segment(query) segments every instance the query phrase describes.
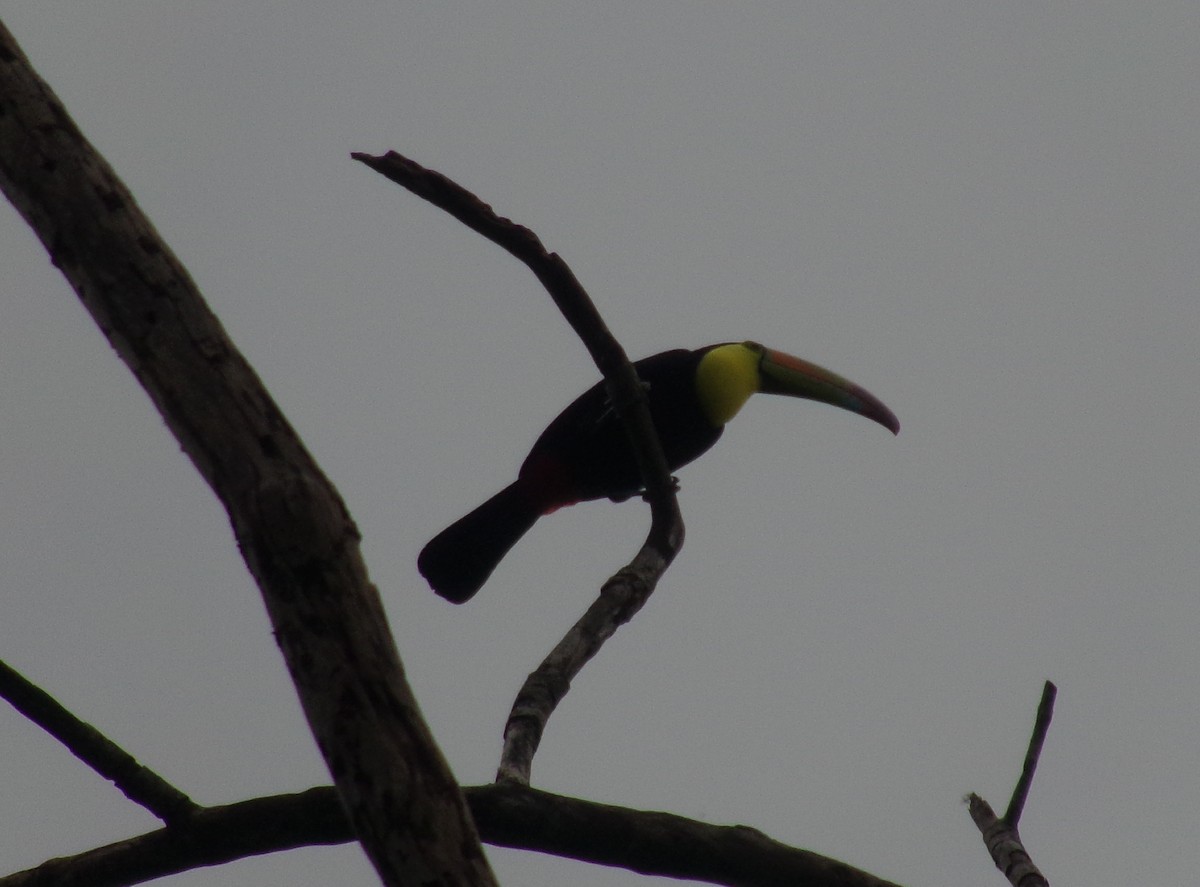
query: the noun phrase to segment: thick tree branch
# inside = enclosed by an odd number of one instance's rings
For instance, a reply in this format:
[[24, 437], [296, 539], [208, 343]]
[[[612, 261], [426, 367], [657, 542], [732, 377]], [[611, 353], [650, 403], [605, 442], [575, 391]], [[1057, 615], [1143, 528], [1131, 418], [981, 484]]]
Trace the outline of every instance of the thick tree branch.
[[[387, 884], [492, 884], [461, 796], [420, 718], [358, 548], [358, 535], [344, 505], [198, 294], [194, 285], [114, 173], [89, 145], [0, 24], [0, 187], [27, 220], [120, 356], [128, 364], [228, 512], [246, 562], [258, 583], [306, 714], [339, 787], [194, 811], [157, 832], [1, 879], [0, 885], [126, 885], [189, 868], [305, 844], [360, 840]], [[490, 840], [652, 873], [728, 884], [884, 887], [885, 883], [833, 861], [776, 844], [750, 828], [708, 826], [663, 813], [643, 813], [560, 798], [511, 784], [469, 790], [473, 814]], [[656, 524], [641, 555], [604, 588], [620, 625], [639, 607], [678, 548], [683, 533], [660, 452], [646, 476]], [[613, 401], [622, 412], [641, 413], [639, 440], [655, 440], [636, 379], [621, 352], [602, 345], [591, 349], [607, 379], [618, 364]], [[549, 255], [550, 278], [569, 288], [574, 278]]]
[[315, 788], [299, 794], [260, 798], [224, 806], [201, 808], [184, 822], [72, 856], [51, 859], [34, 868], [0, 878], [0, 887], [126, 887], [206, 866], [220, 865], [248, 857], [313, 845], [346, 843], [356, 840], [336, 789], [331, 786]]
[[777, 842], [755, 829], [744, 826], [715, 826], [668, 813], [641, 811], [558, 796], [524, 786], [503, 783], [465, 790], [482, 835], [488, 843], [540, 851], [606, 865], [615, 865], [645, 874], [742, 887], [896, 887], [891, 884], [843, 863]]
[[[785, 884], [818, 887], [888, 887], [887, 883], [839, 862], [778, 843], [754, 829], [741, 826], [712, 826], [667, 813], [639, 811], [559, 796], [509, 783], [462, 789], [478, 829], [485, 841], [500, 846], [537, 851], [657, 875], [736, 885]], [[168, 827], [0, 878], [0, 887], [30, 887], [34, 885], [124, 887], [196, 868], [304, 846], [343, 843], [355, 839], [335, 788], [319, 787], [298, 794], [261, 798], [207, 809], [190, 802], [185, 815], [174, 816]], [[76, 719], [45, 692], [5, 666], [0, 669], [0, 694], [74, 750]], [[130, 761], [134, 758], [89, 726], [83, 744], [103, 748], [102, 760]], [[94, 768], [96, 755], [88, 754], [82, 759]]]
[[1014, 887], [1047, 887], [1047, 881], [1034, 864], [1019, 835], [1019, 821], [1037, 766], [1052, 717], [1056, 688], [1052, 682], [1046, 681], [1022, 771], [1004, 817], [997, 817], [990, 805], [976, 793], [967, 796], [968, 809], [997, 867]]
[[425, 168], [393, 151], [379, 157], [358, 153], [351, 156], [442, 209], [524, 262], [540, 281], [588, 349], [606, 381], [610, 398], [630, 437], [651, 506], [653, 523], [644, 544], [631, 563], [606, 582], [598, 599], [528, 679], [517, 696], [504, 731], [504, 746], [496, 779], [528, 785], [533, 758], [550, 715], [569, 689], [572, 680], [612, 634], [642, 607], [682, 545], [684, 530], [672, 480], [651, 418], [643, 388], [623, 350], [607, 328], [591, 300], [565, 262], [556, 253], [549, 253], [534, 232], [498, 215], [480, 199], [440, 173]]
[[0, 695], [29, 719], [62, 743], [74, 755], [102, 776], [112, 782], [131, 800], [145, 808], [169, 825], [184, 819], [201, 808], [194, 801], [146, 767], [90, 725], [75, 717], [48, 694], [30, 682], [4, 662], [0, 662]]
[[[638, 811], [558, 796], [514, 784], [464, 788], [480, 833], [492, 844], [547, 853], [652, 875], [747, 887], [897, 887], [837, 861], [775, 842], [755, 829], [739, 826], [715, 826], [664, 813]], [[0, 887], [32, 887], [47, 884], [66, 887], [124, 887], [190, 869], [308, 845], [343, 843], [354, 839], [334, 789], [320, 786], [299, 794], [263, 798], [201, 810], [183, 827], [162, 829], [74, 856], [51, 860], [35, 868], [0, 878]]]
[[358, 532], [344, 504], [205, 303], [190, 278], [108, 164], [85, 139], [47, 85], [37, 77], [9, 32], [0, 24], [0, 187], [32, 228], [118, 354], [136, 376], [193, 462], [226, 508], [241, 552], [261, 591], [278, 640], [311, 727], [368, 856], [387, 884], [494, 884], [463, 799], [424, 722], [407, 683], [379, 599], [361, 557]]

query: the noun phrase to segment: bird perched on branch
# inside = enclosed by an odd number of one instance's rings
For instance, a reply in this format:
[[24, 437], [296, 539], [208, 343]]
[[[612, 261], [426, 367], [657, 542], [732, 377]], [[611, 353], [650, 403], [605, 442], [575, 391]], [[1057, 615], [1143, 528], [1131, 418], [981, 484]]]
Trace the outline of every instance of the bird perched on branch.
[[[478, 591], [508, 551], [541, 517], [569, 504], [605, 498], [619, 502], [638, 493], [644, 486], [625, 429], [613, 409], [602, 381], [578, 397], [545, 429], [522, 464], [515, 481], [433, 538], [420, 553], [417, 567], [436, 593], [454, 603], [464, 603]], [[726, 425], [754, 392], [778, 394], [824, 402], [862, 415], [898, 434], [899, 424], [893, 413], [869, 392], [824, 368], [752, 342], [718, 344], [694, 350], [670, 350], [633, 363], [646, 391], [650, 410], [669, 468], [673, 471], [697, 458], [718, 440]]]

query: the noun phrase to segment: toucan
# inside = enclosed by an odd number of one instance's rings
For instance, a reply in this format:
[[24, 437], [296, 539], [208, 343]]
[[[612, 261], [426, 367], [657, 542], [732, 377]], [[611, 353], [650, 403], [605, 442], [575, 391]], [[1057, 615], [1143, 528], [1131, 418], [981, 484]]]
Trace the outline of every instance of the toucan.
[[[542, 433], [521, 465], [516, 480], [433, 538], [418, 555], [418, 569], [438, 595], [454, 603], [464, 603], [475, 595], [510, 549], [541, 516], [582, 501], [605, 499], [622, 502], [641, 491], [643, 484], [625, 429], [615, 413], [602, 381], [589, 389], [562, 411]], [[755, 391], [819, 401], [858, 413], [898, 434], [899, 423], [892, 411], [866, 390], [824, 368], [752, 341], [666, 351], [634, 362], [669, 468], [674, 471], [694, 460], [717, 442], [727, 424]]]

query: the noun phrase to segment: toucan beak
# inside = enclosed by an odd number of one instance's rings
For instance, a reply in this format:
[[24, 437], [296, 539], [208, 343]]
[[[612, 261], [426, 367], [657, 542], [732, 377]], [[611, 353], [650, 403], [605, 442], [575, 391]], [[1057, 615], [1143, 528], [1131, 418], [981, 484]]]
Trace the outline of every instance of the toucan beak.
[[875, 396], [852, 382], [820, 366], [782, 352], [769, 349], [756, 343], [747, 342], [745, 346], [759, 353], [760, 390], [764, 393], [780, 394], [822, 402], [859, 414], [880, 424], [898, 435], [899, 423], [893, 412]]

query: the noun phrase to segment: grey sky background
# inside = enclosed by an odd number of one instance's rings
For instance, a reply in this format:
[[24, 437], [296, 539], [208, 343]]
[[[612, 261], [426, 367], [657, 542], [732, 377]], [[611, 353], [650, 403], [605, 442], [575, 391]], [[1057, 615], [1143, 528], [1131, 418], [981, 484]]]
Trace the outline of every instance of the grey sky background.
[[[543, 789], [758, 829], [910, 885], [1000, 884], [960, 798], [973, 789], [1002, 807], [1017, 776], [1044, 678], [1059, 683], [1059, 705], [1021, 831], [1052, 883], [1177, 885], [1195, 882], [1200, 801], [1200, 474], [1199, 470], [1200, 7], [1193, 2], [942, 2], [726, 4], [68, 2], [0, 3], [4, 19], [80, 125], [133, 190], [349, 503], [424, 712], [464, 784], [492, 778], [505, 714], [521, 681], [640, 543], [649, 517], [640, 503], [580, 505], [539, 523], [469, 606], [456, 609], [433, 596], [414, 569], [417, 551], [432, 534], [508, 482], [540, 429], [598, 374], [524, 266], [348, 157], [393, 148], [444, 172], [537, 233], [570, 263], [632, 356], [747, 337], [824, 364], [872, 390], [900, 415], [901, 436], [824, 405], [755, 398], [712, 452], [680, 473], [689, 543], [647, 608], [587, 668], [550, 724], [533, 775]], [[22, 221], [0, 211], [0, 588], [0, 656], [203, 803], [223, 803], [327, 782], [224, 514]], [[148, 830], [156, 823], [12, 711], [0, 711], [0, 859], [6, 872]], [[315, 848], [176, 877], [174, 886], [371, 884], [374, 876], [356, 848]], [[505, 884], [649, 885], [633, 874], [490, 848]]]

